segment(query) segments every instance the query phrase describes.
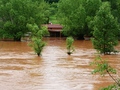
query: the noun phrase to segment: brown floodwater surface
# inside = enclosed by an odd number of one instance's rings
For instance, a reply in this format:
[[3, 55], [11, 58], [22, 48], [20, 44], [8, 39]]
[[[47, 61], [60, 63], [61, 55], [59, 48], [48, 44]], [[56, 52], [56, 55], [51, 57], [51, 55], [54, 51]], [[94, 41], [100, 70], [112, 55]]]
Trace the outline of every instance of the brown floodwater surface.
[[[102, 77], [98, 74], [94, 75], [90, 72], [94, 69], [92, 68], [94, 67], [90, 66], [90, 62], [92, 62], [96, 56], [96, 51], [97, 50], [93, 49], [91, 41], [79, 40], [75, 40], [74, 44], [75, 50], [75, 52], [70, 56], [68, 56], [66, 52], [67, 52], [66, 47], [65, 38], [44, 38], [47, 43], [44, 49], [43, 48], [42, 56], [38, 57], [34, 52], [28, 45], [29, 42], [20, 42], [4, 41], [0, 41], [0, 90], [98, 90], [102, 87], [107, 86], [114, 83], [112, 79], [107, 75], [103, 77]], [[110, 65], [117, 69], [117, 75], [113, 75], [117, 78], [120, 74], [120, 53], [119, 53], [115, 55], [107, 55], [102, 57], [109, 60], [108, 61]], [[119, 50], [120, 50], [120, 45], [119, 45], [115, 48]]]

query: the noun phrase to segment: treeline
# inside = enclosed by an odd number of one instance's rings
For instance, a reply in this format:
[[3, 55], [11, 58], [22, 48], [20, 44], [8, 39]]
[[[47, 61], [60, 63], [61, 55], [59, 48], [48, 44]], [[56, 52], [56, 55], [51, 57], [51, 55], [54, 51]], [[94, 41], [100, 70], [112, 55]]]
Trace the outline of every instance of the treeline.
[[[72, 0], [60, 0], [58, 6], [58, 14], [60, 23], [64, 26], [64, 28], [63, 33], [67, 36], [71, 35], [76, 37], [80, 37], [82, 35], [92, 36], [94, 29], [93, 31], [93, 27], [92, 22], [94, 21], [94, 17], [96, 16], [98, 11], [99, 11], [101, 6], [102, 6], [103, 3], [108, 2], [109, 5], [105, 6], [110, 8], [110, 13], [114, 16], [115, 20], [116, 18], [119, 24], [120, 20], [120, 0], [76, 0], [78, 1]], [[107, 12], [106, 8], [104, 8], [103, 11], [106, 12]], [[109, 21], [108, 22], [109, 24]]]
[[[20, 40], [20, 38], [25, 34], [23, 33], [29, 32], [28, 28], [25, 26], [28, 24], [33, 24], [33, 23], [37, 24], [41, 29], [40, 25], [42, 24], [49, 23], [49, 17], [56, 14], [56, 17], [61, 25], [64, 27], [62, 33], [66, 36], [71, 36], [79, 38], [80, 37], [85, 35], [88, 36], [93, 36], [94, 29], [94, 25], [97, 25], [97, 21], [96, 23], [93, 23], [95, 19], [94, 19], [101, 7], [103, 3], [108, 2], [109, 5], [105, 6], [110, 8], [110, 14], [117, 20], [117, 24], [119, 25], [120, 19], [120, 0], [0, 0], [0, 37], [5, 38], [14, 38], [14, 40]], [[105, 7], [102, 11], [107, 12], [106, 8]], [[106, 21], [109, 23], [110, 20]], [[119, 31], [117, 34], [118, 34], [119, 37]]]
[[47, 22], [48, 21], [49, 13], [49, 4], [45, 2], [43, 1], [45, 0], [0, 0], [0, 37], [3, 38], [14, 38], [15, 41], [20, 41], [21, 37], [27, 32], [29, 32], [29, 29], [25, 26], [28, 24], [37, 24], [40, 28], [40, 25]]

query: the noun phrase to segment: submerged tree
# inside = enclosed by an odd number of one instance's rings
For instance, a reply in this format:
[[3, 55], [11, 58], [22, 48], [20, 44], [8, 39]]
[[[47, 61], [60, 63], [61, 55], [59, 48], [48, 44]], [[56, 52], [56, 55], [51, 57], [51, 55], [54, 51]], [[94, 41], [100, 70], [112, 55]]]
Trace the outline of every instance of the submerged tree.
[[74, 49], [73, 44], [74, 41], [73, 37], [67, 37], [66, 41], [67, 49], [67, 51], [68, 49], [67, 54], [70, 55], [73, 53]]
[[94, 28], [93, 34], [94, 38], [92, 40], [93, 44], [95, 49], [102, 54], [102, 53], [105, 54], [110, 54], [112, 52], [116, 53], [116, 49], [115, 51], [114, 46], [116, 46], [118, 43], [118, 36], [119, 28], [118, 23], [116, 17], [115, 19], [111, 13], [110, 6], [111, 5], [107, 2], [103, 2], [93, 21], [93, 26], [94, 24], [93, 30]]
[[46, 44], [45, 42], [40, 39], [39, 39], [35, 37], [33, 38], [32, 39], [32, 43], [30, 45], [38, 56], [41, 56], [41, 53], [43, 49]]
[[40, 27], [40, 28], [36, 25], [38, 24], [27, 24], [28, 29], [31, 31], [31, 36], [32, 42], [29, 44], [33, 49], [38, 56], [40, 56], [43, 49], [46, 44], [43, 40], [43, 36], [50, 34], [49, 33], [47, 29], [47, 27], [43, 26]]

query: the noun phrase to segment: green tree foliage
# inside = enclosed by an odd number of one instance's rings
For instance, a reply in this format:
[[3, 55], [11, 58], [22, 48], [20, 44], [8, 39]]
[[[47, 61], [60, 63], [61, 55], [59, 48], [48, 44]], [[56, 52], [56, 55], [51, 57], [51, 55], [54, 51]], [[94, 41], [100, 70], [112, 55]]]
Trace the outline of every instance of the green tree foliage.
[[60, 22], [64, 27], [63, 33], [68, 36], [70, 35], [74, 36], [78, 36], [78, 35], [83, 33], [83, 29], [85, 21], [86, 16], [85, 7], [84, 9], [82, 2], [83, 4], [82, 0], [76, 0], [78, 1], [74, 0], [60, 0], [59, 4], [58, 5], [58, 13], [60, 20]]
[[102, 2], [100, 1], [102, 0], [86, 0], [84, 7], [85, 7], [86, 13], [86, 18], [85, 22], [84, 31], [86, 36], [91, 36], [92, 35], [92, 31], [91, 33], [92, 29], [90, 25], [92, 24], [89, 22], [91, 22], [96, 14], [96, 11], [99, 10], [99, 6], [100, 7]]
[[73, 45], [74, 39], [73, 37], [68, 37], [67, 36], [66, 41], [67, 51], [68, 49], [67, 54], [70, 55], [73, 53], [74, 49]]
[[41, 53], [43, 49], [46, 44], [43, 40], [42, 42], [42, 39], [39, 39], [35, 37], [32, 38], [32, 43], [30, 45], [38, 56], [41, 56]]
[[0, 29], [0, 37], [5, 38], [3, 37], [7, 38], [11, 38], [10, 37], [14, 38], [14, 40], [20, 40], [20, 39], [24, 34], [24, 33], [28, 32], [28, 28], [27, 30], [26, 25], [28, 23], [37, 23], [35, 24], [40, 25], [44, 23], [45, 23], [46, 19], [47, 21], [46, 14], [46, 10], [48, 5], [44, 2], [42, 1], [44, 0], [39, 0], [39, 2], [36, 0], [1, 0], [0, 3], [0, 26], [1, 24]]
[[31, 33], [31, 39], [32, 37], [36, 37], [42, 39], [43, 39], [44, 36], [49, 35], [49, 33], [46, 26], [44, 26], [38, 27], [38, 25], [34, 23], [35, 24], [28, 24], [26, 25], [29, 30]]
[[115, 83], [115, 84], [110, 85], [107, 87], [100, 89], [103, 90], [119, 90], [120, 88], [120, 81], [118, 77], [118, 79], [114, 79], [116, 78], [112, 75], [115, 74], [116, 74], [116, 70], [110, 66], [108, 62], [107, 61], [107, 60], [102, 59], [99, 55], [92, 63], [91, 61], [91, 65], [95, 66], [95, 68], [92, 72], [92, 74], [94, 74], [98, 73], [103, 76], [105, 76], [107, 74], [110, 76]]
[[101, 90], [120, 90], [120, 86], [114, 85], [109, 85], [109, 86], [99, 89]]
[[[59, 3], [52, 3], [48, 5], [50, 6], [49, 7], [47, 11], [48, 11], [47, 16], [48, 16], [47, 19], [48, 17], [47, 23], [50, 23], [52, 19], [54, 19], [55, 18], [56, 20], [56, 14], [58, 10], [57, 5]], [[52, 23], [53, 23], [53, 22], [52, 21]]]
[[38, 56], [40, 56], [43, 49], [46, 44], [43, 40], [43, 36], [50, 34], [49, 33], [47, 29], [47, 27], [43, 26], [40, 28], [36, 25], [38, 24], [27, 24], [27, 28], [31, 31], [31, 35], [32, 41], [29, 45], [30, 45]]
[[64, 26], [63, 32], [65, 35], [70, 36], [70, 35], [78, 37], [82, 34], [85, 35], [83, 34], [87, 34], [91, 32], [90, 30], [92, 29], [89, 27], [89, 23], [93, 18], [95, 16], [96, 12], [99, 8], [100, 4], [101, 6], [101, 1], [99, 0], [60, 0], [58, 6], [58, 15], [60, 19], [60, 23]]
[[117, 17], [119, 22], [120, 22], [120, 0], [102, 0], [103, 2], [107, 1], [110, 2], [112, 14], [115, 16], [113, 17]]
[[50, 9], [49, 7], [50, 13], [51, 16], [56, 15], [56, 14], [58, 10], [57, 4], [59, 3], [53, 3], [51, 4], [50, 5]]
[[106, 2], [102, 3], [102, 4], [93, 21], [94, 28], [92, 29], [94, 29], [93, 34], [94, 38], [92, 40], [94, 47], [94, 48], [98, 50], [98, 52], [105, 54], [110, 54], [112, 52], [116, 52], [115, 48], [114, 50], [114, 45], [115, 47], [118, 43], [118, 36], [119, 28], [118, 24], [117, 19], [115, 19], [111, 13], [110, 6], [111, 5], [107, 2]]
[[[92, 74], [98, 73], [103, 76], [108, 73], [111, 74], [116, 74], [116, 70], [114, 69], [109, 65], [108, 66], [108, 62], [100, 57], [99, 55], [91, 64], [91, 65], [95, 65], [96, 67], [92, 72]], [[111, 76], [111, 75], [110, 74], [110, 76]]]

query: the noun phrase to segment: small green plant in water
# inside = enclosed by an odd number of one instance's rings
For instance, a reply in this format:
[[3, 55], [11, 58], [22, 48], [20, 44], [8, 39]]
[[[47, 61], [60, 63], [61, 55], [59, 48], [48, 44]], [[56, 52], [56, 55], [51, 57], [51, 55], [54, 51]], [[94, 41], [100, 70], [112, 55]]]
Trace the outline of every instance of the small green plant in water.
[[45, 42], [40, 39], [36, 38], [32, 38], [32, 43], [30, 45], [38, 56], [40, 56], [43, 49], [46, 44]]
[[44, 36], [49, 34], [48, 29], [47, 31], [47, 27], [43, 26], [39, 27], [38, 26], [37, 24], [27, 24], [28, 29], [30, 30], [32, 34], [31, 33], [32, 43], [31, 41], [30, 45], [38, 56], [40, 56], [43, 49], [46, 44], [43, 40], [43, 38]]
[[73, 53], [74, 49], [73, 45], [74, 39], [73, 37], [67, 37], [66, 41], [67, 53], [69, 55], [71, 55]]
[[112, 74], [116, 74], [116, 70], [109, 65], [107, 61], [103, 59], [99, 56], [92, 62], [91, 61], [91, 65], [97, 66], [96, 67], [92, 72], [92, 74], [94, 74], [98, 73], [103, 76], [106, 74], [108, 74], [112, 79], [112, 80], [116, 83], [105, 88], [100, 89], [103, 90], [120, 90], [120, 80], [119, 79], [115, 79], [112, 75]]

